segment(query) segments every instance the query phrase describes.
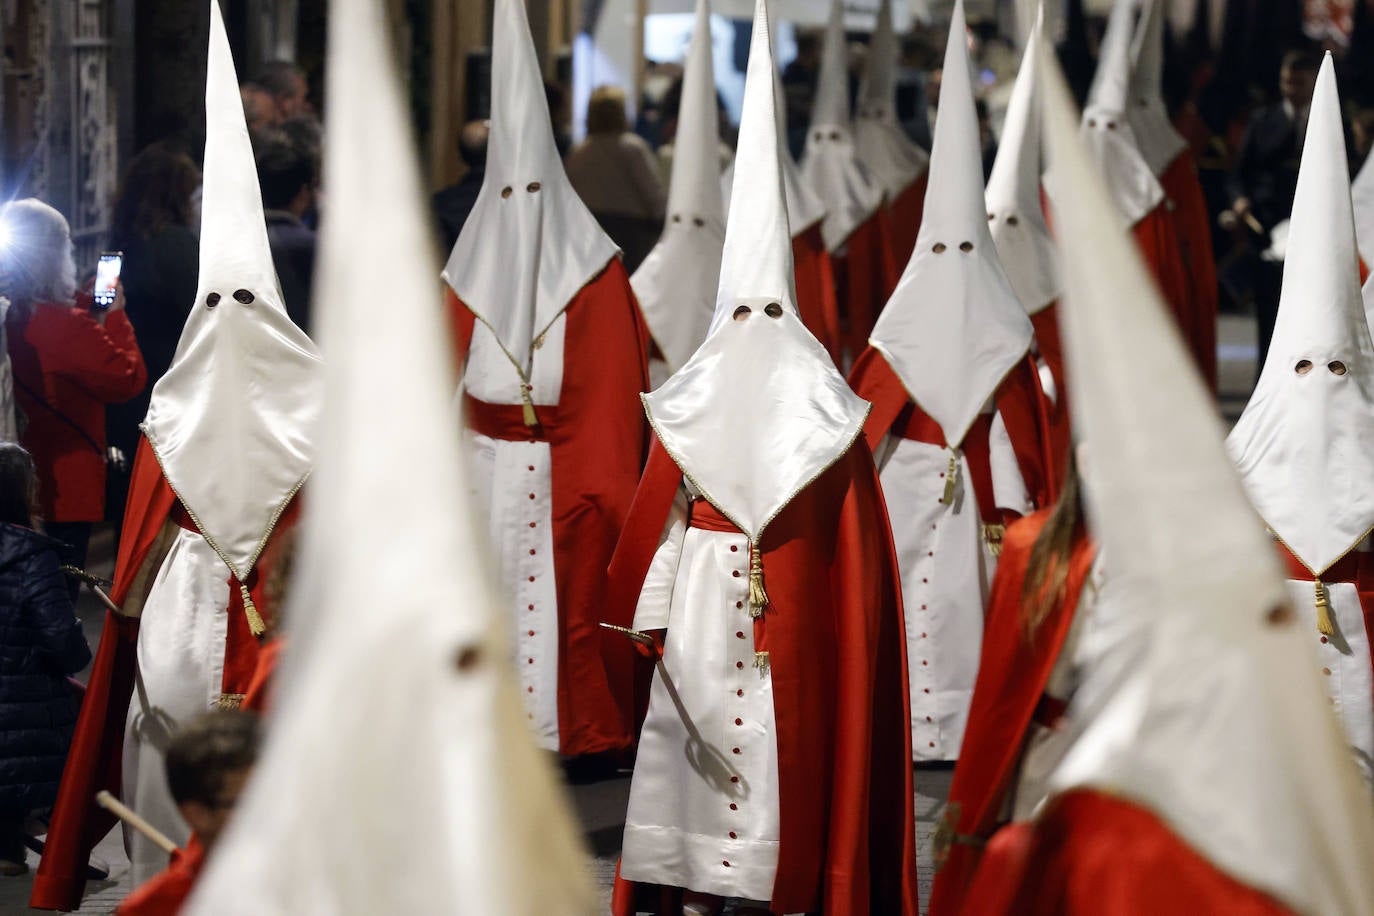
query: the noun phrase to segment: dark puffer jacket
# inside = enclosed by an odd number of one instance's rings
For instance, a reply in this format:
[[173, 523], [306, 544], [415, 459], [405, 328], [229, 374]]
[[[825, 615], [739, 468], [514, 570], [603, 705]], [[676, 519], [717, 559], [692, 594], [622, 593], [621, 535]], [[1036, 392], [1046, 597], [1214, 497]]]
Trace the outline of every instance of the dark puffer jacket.
[[80, 671], [92, 658], [79, 621], [75, 618], [65, 576], [60, 572], [59, 544], [29, 529], [0, 523], [0, 813], [19, 813], [50, 806], [54, 801], [81, 703], [76, 690], [65, 676]]

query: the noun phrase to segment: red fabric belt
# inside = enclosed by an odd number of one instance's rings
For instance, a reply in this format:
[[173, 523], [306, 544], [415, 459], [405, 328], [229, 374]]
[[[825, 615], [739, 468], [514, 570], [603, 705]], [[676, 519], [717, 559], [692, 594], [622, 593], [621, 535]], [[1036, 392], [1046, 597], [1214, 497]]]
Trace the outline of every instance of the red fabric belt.
[[705, 499], [695, 499], [691, 504], [689, 512], [689, 527], [716, 532], [733, 533], [740, 533], [740, 529]]
[[1351, 551], [1318, 576], [1316, 576], [1284, 546], [1280, 544], [1280, 552], [1285, 563], [1288, 578], [1299, 581], [1314, 581], [1318, 578], [1327, 583], [1344, 582], [1357, 583], [1359, 579], [1360, 556], [1357, 551]]
[[464, 408], [466, 425], [475, 432], [496, 439], [510, 441], [548, 441], [548, 431], [558, 423], [558, 409], [556, 405], [536, 405], [535, 409], [539, 424], [530, 428], [524, 421], [524, 409], [522, 405], [493, 404], [479, 400], [464, 392]]

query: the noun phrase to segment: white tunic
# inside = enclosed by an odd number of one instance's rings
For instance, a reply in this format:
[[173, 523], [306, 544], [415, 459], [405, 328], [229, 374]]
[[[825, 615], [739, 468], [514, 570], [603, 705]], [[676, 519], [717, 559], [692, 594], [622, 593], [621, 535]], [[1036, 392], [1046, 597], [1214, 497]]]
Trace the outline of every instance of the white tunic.
[[1370, 645], [1362, 608], [1355, 583], [1346, 582], [1325, 582], [1335, 635], [1323, 637], [1316, 629], [1317, 615], [1313, 582], [1289, 579], [1288, 586], [1292, 602], [1304, 632], [1309, 633], [1333, 709], [1343, 725], [1357, 763], [1368, 784], [1374, 785], [1374, 670], [1371, 666]]
[[[982, 535], [982, 521], [970, 482], [969, 465], [961, 449], [958, 453], [958, 485], [952, 507], [942, 502], [951, 451], [941, 446], [889, 436], [879, 448], [880, 481], [891, 517], [906, 617], [913, 757], [918, 762], [953, 760], [958, 756], [978, 667], [987, 597], [996, 562]], [[992, 420], [989, 443], [994, 495], [998, 507], [1026, 515], [1032, 508], [1006, 427], [997, 413]]]
[[[491, 547], [511, 603], [509, 618], [511, 640], [528, 724], [540, 748], [556, 751], [560, 748], [557, 702], [559, 635], [552, 525], [552, 483], [551, 449], [547, 442], [497, 440], [469, 430], [466, 437], [471, 461], [469, 478], [475, 505], [485, 510]], [[522, 405], [520, 376], [488, 327], [480, 321], [475, 324], [464, 375], [464, 390], [476, 400], [502, 405]], [[561, 392], [566, 315], [557, 318], [536, 351], [530, 381], [534, 405], [557, 405]]]
[[[179, 529], [157, 573], [141, 614], [137, 651], [137, 678], [127, 717], [123, 754], [123, 800], [180, 846], [186, 844], [191, 832], [181, 817], [167, 787], [164, 760], [166, 745], [178, 728], [196, 716], [214, 708], [220, 698], [228, 627], [229, 571], [201, 534]], [[168, 855], [137, 831], [125, 828], [125, 843], [131, 862], [134, 887], [143, 883], [168, 865]]]
[[745, 535], [685, 528], [686, 502], [680, 496], [647, 576], [635, 616], [636, 630], [666, 629], [662, 669], [655, 674], [631, 786], [620, 872], [625, 879], [756, 901], [771, 899], [778, 858], [779, 836], [778, 766], [770, 672], [754, 667], [753, 621], [748, 608], [749, 550]]

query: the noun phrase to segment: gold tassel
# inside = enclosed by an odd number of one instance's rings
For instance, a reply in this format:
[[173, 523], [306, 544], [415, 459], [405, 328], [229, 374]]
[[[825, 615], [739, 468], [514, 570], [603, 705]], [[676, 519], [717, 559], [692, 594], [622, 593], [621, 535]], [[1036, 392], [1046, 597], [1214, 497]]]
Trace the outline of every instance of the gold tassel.
[[983, 524], [983, 531], [984, 539], [992, 556], [999, 558], [1002, 552], [1005, 530], [1005, 524]]
[[750, 544], [750, 553], [749, 595], [750, 611], [750, 617], [756, 619], [762, 616], [769, 603], [768, 597], [764, 585], [761, 552], [756, 545]]
[[240, 709], [245, 698], [246, 694], [233, 694], [221, 693], [214, 704], [214, 708], [220, 710], [236, 710]]
[[239, 582], [240, 591], [245, 613], [253, 636], [258, 637], [262, 636], [266, 630], [266, 626], [253, 601], [247, 587]]
[[767, 671], [770, 663], [769, 655], [768, 651], [754, 652], [754, 667], [762, 673]]
[[955, 494], [957, 482], [958, 466], [956, 458], [956, 453], [951, 448], [951, 451], [943, 494], [941, 502], [947, 505], [952, 505]]
[[1330, 637], [1336, 633], [1331, 619], [1328, 593], [1324, 583], [1317, 578], [1314, 582], [1315, 603], [1317, 614], [1317, 628], [1320, 634]]
[[535, 409], [529, 389], [530, 385], [521, 383], [522, 407], [522, 419], [526, 427], [535, 427], [539, 425], [539, 421]]

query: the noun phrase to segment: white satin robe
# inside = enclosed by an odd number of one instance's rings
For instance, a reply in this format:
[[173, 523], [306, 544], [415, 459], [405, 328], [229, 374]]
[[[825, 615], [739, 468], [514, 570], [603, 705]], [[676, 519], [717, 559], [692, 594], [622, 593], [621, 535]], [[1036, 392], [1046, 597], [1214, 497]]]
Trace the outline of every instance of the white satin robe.
[[748, 607], [749, 551], [747, 538], [740, 532], [716, 532], [686, 527], [686, 496], [681, 491], [642, 589], [634, 621], [635, 630], [666, 629], [663, 663], [672, 685], [656, 671], [632, 780], [621, 862], [622, 878], [756, 901], [770, 900], [776, 873], [780, 837], [777, 744], [770, 674], [754, 666], [753, 620]]
[[[160, 566], [142, 610], [138, 637], [136, 682], [127, 717], [123, 753], [123, 801], [179, 845], [184, 846], [192, 832], [178, 812], [167, 785], [164, 758], [167, 744], [174, 733], [191, 719], [215, 707], [221, 695], [228, 626], [229, 570], [200, 533], [179, 529]], [[133, 886], [139, 886], [168, 865], [168, 856], [140, 832], [125, 827], [125, 844], [132, 866]]]
[[[1361, 605], [1355, 584], [1347, 582], [1326, 582], [1331, 618], [1336, 631], [1332, 637], [1323, 637], [1317, 630], [1314, 585], [1311, 581], [1287, 580], [1288, 589], [1303, 632], [1309, 634], [1333, 710], [1344, 727], [1352, 752], [1367, 783], [1374, 787], [1374, 669], [1371, 665], [1370, 642]], [[1367, 539], [1357, 549], [1368, 551], [1371, 543]]]
[[[888, 436], [878, 449], [880, 480], [891, 518], [901, 578], [907, 633], [913, 759], [919, 763], [957, 759], [979, 663], [986, 602], [997, 562], [983, 540], [981, 516], [971, 487], [968, 460], [959, 452], [959, 486], [952, 507], [942, 501], [951, 450], [936, 445]], [[994, 416], [990, 434], [990, 463], [997, 507], [1026, 515], [1033, 508], [1008, 434], [999, 414]]]
[[[490, 543], [510, 605], [508, 623], [527, 723], [541, 749], [559, 750], [558, 701], [559, 624], [552, 531], [551, 448], [547, 442], [496, 440], [468, 429], [466, 436], [471, 464], [469, 478], [474, 505], [484, 510]], [[480, 321], [475, 323], [463, 380], [466, 392], [478, 400], [493, 404], [522, 405], [520, 376], [489, 328]], [[534, 405], [557, 405], [561, 390], [566, 315], [558, 317], [544, 336], [544, 344], [536, 350], [530, 382]]]

